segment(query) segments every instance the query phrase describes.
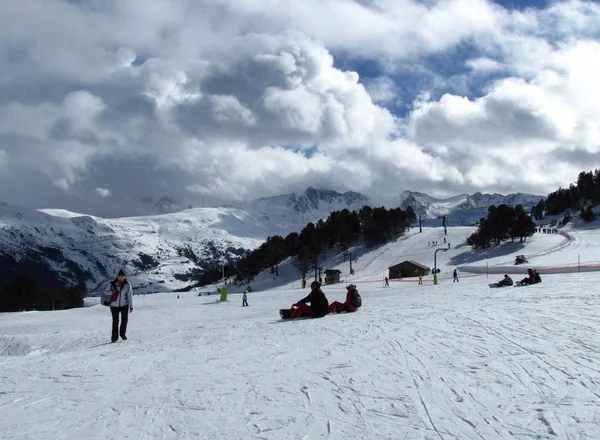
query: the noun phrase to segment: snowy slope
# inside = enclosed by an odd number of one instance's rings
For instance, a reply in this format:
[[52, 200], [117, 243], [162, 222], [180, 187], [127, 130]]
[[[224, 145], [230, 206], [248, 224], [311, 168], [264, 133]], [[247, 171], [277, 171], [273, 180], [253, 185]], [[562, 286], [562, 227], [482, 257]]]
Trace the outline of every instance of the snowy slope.
[[[254, 284], [255, 291], [249, 295], [250, 307], [241, 307], [241, 296], [232, 294], [225, 303], [191, 293], [136, 296], [126, 343], [108, 344], [110, 320], [107, 308], [97, 305], [71, 311], [0, 314], [1, 438], [20, 439], [267, 439], [391, 439], [600, 439], [598, 415], [600, 404], [600, 350], [597, 288], [600, 272], [544, 273], [542, 284], [520, 288], [488, 289], [487, 284], [499, 276], [461, 272], [459, 284], [448, 278], [453, 265], [485, 261], [496, 268], [511, 260], [514, 255], [499, 248], [477, 255], [459, 245], [437, 255], [442, 272], [438, 286], [428, 276], [423, 287], [410, 280], [394, 281], [385, 289], [380, 279], [390, 262], [406, 258], [432, 260], [434, 248], [426, 242], [442, 238], [442, 228], [426, 228], [394, 243], [367, 252], [356, 249], [356, 278], [365, 306], [357, 313], [291, 322], [279, 322], [276, 309], [287, 307], [308, 292], [299, 288], [298, 275], [290, 272], [277, 288], [268, 288], [274, 277], [268, 273]], [[588, 261], [600, 261], [598, 221], [593, 225], [571, 227], [567, 244], [560, 235], [537, 234], [518, 250], [547, 269], [563, 267], [577, 252]], [[323, 287], [330, 301], [344, 299], [344, 284]], [[449, 228], [451, 245], [471, 228]]]

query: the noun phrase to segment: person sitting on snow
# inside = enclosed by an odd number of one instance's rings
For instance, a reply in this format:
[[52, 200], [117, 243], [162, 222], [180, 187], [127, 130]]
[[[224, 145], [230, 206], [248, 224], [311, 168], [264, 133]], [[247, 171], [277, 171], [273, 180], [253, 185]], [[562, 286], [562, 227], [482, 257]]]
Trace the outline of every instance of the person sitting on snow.
[[337, 301], [332, 302], [329, 306], [328, 313], [338, 313], [345, 312], [349, 313], [356, 312], [359, 306], [354, 304], [354, 300], [355, 296], [358, 292], [357, 288], [355, 284], [351, 284], [347, 286], [347, 290], [346, 299], [344, 303]]
[[[317, 318], [325, 316], [328, 312], [329, 303], [327, 298], [322, 290], [319, 282], [315, 280], [311, 284], [311, 291], [308, 296], [300, 300], [292, 306], [292, 317], [297, 318], [306, 317]], [[310, 305], [306, 304], [310, 302]]]
[[535, 283], [535, 275], [532, 269], [530, 267], [528, 270], [527, 268], [528, 275], [529, 276], [521, 280], [519, 284], [524, 285], [536, 284]]
[[505, 274], [503, 279], [497, 283], [498, 288], [499, 287], [506, 286], [511, 286], [513, 285], [513, 281], [511, 277], [506, 274]]

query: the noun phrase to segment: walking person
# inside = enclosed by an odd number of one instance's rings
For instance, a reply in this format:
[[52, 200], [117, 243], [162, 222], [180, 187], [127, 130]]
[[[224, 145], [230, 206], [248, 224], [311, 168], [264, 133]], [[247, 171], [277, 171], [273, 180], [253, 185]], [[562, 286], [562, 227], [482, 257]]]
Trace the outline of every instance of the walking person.
[[247, 297], [247, 290], [248, 289], [244, 290], [242, 300], [243, 298], [243, 302], [242, 306], [245, 307], [243, 306], [248, 306]]
[[385, 287], [389, 287], [389, 280], [387, 276], [386, 276], [384, 280], [384, 285]]
[[453, 276], [453, 283], [455, 282], [459, 282], [457, 270], [458, 269], [454, 269]]
[[[121, 269], [118, 273], [117, 277], [110, 285], [112, 293], [110, 306], [112, 317], [112, 330], [111, 343], [117, 342], [119, 334], [123, 340], [127, 340], [126, 334], [128, 321], [128, 313], [133, 312], [132, 289], [131, 285], [127, 279], [124, 270]], [[120, 326], [119, 325], [119, 314], [121, 319]]]
[[418, 285], [422, 285], [423, 284], [422, 279], [422, 277], [419, 273], [418, 280]]

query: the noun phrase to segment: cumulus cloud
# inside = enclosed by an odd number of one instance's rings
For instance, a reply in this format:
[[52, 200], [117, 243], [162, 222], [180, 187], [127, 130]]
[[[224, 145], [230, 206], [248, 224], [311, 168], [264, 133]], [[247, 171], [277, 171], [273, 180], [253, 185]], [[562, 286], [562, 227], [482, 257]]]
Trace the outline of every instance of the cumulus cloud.
[[[600, 17], [598, 4], [576, 1], [554, 3], [547, 8], [510, 11], [486, 0], [397, 1], [311, 0], [287, 3], [268, 0], [174, 1], [117, 2], [32, 0], [0, 3], [0, 177], [0, 199], [38, 206], [42, 193], [62, 207], [94, 214], [114, 213], [109, 204], [128, 205], [122, 201], [170, 196], [186, 206], [207, 198], [214, 203], [302, 190], [310, 185], [392, 196], [407, 188], [442, 195], [479, 191], [525, 191], [545, 193], [571, 181], [600, 149], [600, 131], [598, 109], [599, 40], [594, 25]], [[360, 77], [361, 64], [368, 61], [381, 69], [373, 77]], [[352, 60], [350, 69], [339, 60]]]

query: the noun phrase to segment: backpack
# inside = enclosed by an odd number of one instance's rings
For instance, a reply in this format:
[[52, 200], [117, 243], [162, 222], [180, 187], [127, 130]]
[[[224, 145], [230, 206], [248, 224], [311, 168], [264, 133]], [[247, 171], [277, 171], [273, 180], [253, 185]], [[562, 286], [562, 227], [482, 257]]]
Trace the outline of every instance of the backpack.
[[112, 293], [102, 293], [101, 296], [100, 301], [102, 305], [106, 306], [110, 306], [112, 299]]
[[351, 294], [351, 302], [354, 307], [359, 308], [362, 306], [362, 300], [360, 294], [359, 294], [357, 289], [352, 289]]

